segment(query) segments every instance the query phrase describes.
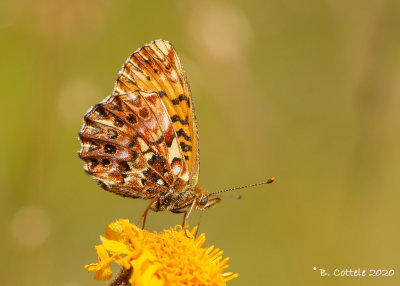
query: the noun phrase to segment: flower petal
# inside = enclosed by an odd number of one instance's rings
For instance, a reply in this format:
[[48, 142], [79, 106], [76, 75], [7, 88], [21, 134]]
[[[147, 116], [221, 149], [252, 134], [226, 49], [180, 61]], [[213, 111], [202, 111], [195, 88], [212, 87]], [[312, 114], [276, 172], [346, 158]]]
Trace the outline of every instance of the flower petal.
[[95, 280], [106, 281], [110, 279], [112, 275], [112, 270], [111, 272], [110, 264], [112, 260], [109, 256], [106, 250], [103, 245], [99, 245], [95, 247], [97, 252], [98, 257], [97, 259], [97, 263], [93, 264], [85, 265], [85, 269], [86, 268], [90, 271], [96, 271], [94, 278]]
[[126, 255], [131, 253], [131, 251], [125, 244], [118, 241], [110, 240], [111, 239], [102, 238], [104, 248], [108, 251], [112, 253], [120, 254], [124, 254]]

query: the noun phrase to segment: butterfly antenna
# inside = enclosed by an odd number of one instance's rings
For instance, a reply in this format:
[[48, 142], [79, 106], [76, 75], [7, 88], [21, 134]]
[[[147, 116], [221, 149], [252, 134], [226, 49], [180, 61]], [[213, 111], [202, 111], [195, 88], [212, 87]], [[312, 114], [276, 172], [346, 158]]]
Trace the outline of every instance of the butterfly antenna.
[[219, 197], [223, 198], [221, 197], [235, 199], [239, 200], [242, 199], [242, 195], [241, 194], [235, 195], [232, 194], [228, 195], [224, 195], [226, 196], [222, 195]]
[[[269, 184], [275, 181], [275, 177], [272, 177], [266, 181], [254, 184], [246, 185], [247, 186], [236, 187], [220, 191], [219, 191], [209, 194], [212, 195], [218, 194], [231, 191], [240, 189], [249, 188], [261, 185], [268, 184]], [[239, 200], [241, 197], [241, 195], [239, 195], [238, 198]]]

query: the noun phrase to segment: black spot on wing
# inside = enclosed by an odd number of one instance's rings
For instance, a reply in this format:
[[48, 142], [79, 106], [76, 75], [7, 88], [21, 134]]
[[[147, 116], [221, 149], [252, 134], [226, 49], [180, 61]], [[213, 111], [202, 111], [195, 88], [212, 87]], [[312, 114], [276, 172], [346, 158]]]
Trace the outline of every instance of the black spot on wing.
[[114, 125], [118, 127], [122, 127], [124, 125], [123, 121], [122, 121], [119, 119], [115, 119], [114, 124]]
[[129, 113], [127, 117], [126, 115], [126, 118], [130, 123], [135, 124], [136, 124], [138, 120], [137, 121], [137, 116], [134, 114], [130, 113], [130, 115]]
[[121, 111], [121, 112], [123, 111], [122, 104], [120, 97], [115, 97], [111, 104], [109, 106], [110, 109], [113, 110]]
[[177, 131], [177, 135], [178, 137], [182, 137], [187, 141], [191, 141], [191, 139], [182, 128]]
[[138, 152], [137, 152], [133, 150], [132, 151], [132, 157], [131, 162], [137, 161], [136, 160], [138, 157]]
[[149, 149], [146, 150], [142, 152], [142, 154], [153, 153], [155, 152], [153, 150], [149, 148]]
[[174, 139], [176, 138], [174, 137], [170, 137], [168, 141], [167, 137], [165, 140], [167, 147], [171, 147]]
[[183, 125], [189, 125], [188, 121], [188, 117], [187, 116], [185, 120], [181, 119], [179, 115], [173, 115], [171, 118], [172, 122], [179, 122]]
[[106, 166], [110, 164], [111, 163], [109, 159], [105, 158], [101, 160], [103, 161], [101, 162], [103, 166]]
[[90, 159], [91, 164], [90, 168], [92, 168], [92, 169], [96, 167], [99, 163], [100, 162], [96, 159], [92, 158], [93, 159]]
[[111, 144], [105, 144], [104, 147], [104, 151], [109, 154], [115, 154], [116, 152], [116, 146], [115, 146]]
[[119, 164], [123, 167], [123, 171], [128, 172], [132, 169], [130, 168], [129, 164], [125, 161], [123, 161]]
[[102, 105], [98, 104], [93, 108], [99, 117], [103, 119], [108, 118], [108, 115], [105, 109]]
[[172, 102], [175, 106], [176, 105], [180, 104], [180, 102], [185, 101], [187, 102], [188, 107], [190, 107], [190, 101], [188, 97], [183, 94], [180, 94], [177, 98], [173, 99]]
[[153, 154], [150, 160], [148, 160], [148, 162], [151, 166], [156, 165], [158, 165], [162, 167], [163, 169], [166, 165], [166, 161], [164, 157], [158, 154]]
[[123, 110], [121, 106], [116, 104], [112, 104], [111, 106], [110, 104], [108, 108], [112, 110], [116, 110], [122, 112]]
[[125, 183], [125, 179], [129, 176], [126, 174], [121, 174], [122, 176], [123, 183]]
[[158, 145], [164, 141], [164, 136], [161, 136], [159, 139], [153, 142], [149, 141], [147, 141], [148, 144], [152, 146], [157, 145]]
[[164, 97], [168, 97], [166, 93], [163, 91], [159, 91], [158, 94], [160, 97], [160, 98]]
[[184, 142], [180, 142], [180, 145], [183, 152], [187, 152], [192, 150], [192, 146], [187, 144]]
[[149, 181], [155, 183], [160, 179], [161, 179], [160, 175], [153, 170], [152, 169], [148, 169], [144, 171], [143, 174], [146, 178]]
[[137, 140], [140, 136], [139, 134], [135, 134], [134, 137], [133, 137], [131, 142], [129, 143], [128, 148], [133, 148], [136, 144]]

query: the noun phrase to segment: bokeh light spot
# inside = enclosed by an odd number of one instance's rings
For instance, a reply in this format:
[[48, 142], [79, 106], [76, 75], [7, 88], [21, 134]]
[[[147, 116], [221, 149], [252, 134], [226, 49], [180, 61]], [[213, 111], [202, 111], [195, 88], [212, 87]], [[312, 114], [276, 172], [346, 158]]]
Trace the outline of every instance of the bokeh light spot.
[[51, 229], [51, 224], [50, 219], [48, 215], [43, 208], [36, 206], [29, 205], [21, 208], [15, 215], [12, 221], [12, 231], [17, 241], [21, 244], [25, 246], [32, 247], [36, 247], [44, 243], [50, 233]]

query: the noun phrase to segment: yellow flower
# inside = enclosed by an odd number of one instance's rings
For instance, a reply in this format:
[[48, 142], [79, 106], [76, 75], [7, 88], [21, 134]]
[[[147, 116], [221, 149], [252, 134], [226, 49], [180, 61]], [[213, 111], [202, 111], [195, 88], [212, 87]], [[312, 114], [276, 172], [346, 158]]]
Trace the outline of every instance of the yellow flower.
[[95, 280], [106, 281], [110, 279], [112, 275], [112, 272], [110, 268], [110, 264], [112, 260], [105, 249], [102, 245], [97, 245], [96, 248], [97, 253], [98, 257], [97, 262], [96, 264], [92, 264], [86, 265], [85, 266], [88, 270], [89, 271], [96, 271], [96, 273], [94, 277]]
[[127, 270], [132, 269], [129, 280], [132, 286], [153, 285], [225, 285], [229, 281], [239, 276], [231, 272], [224, 272], [228, 267], [227, 262], [229, 258], [222, 259], [223, 251], [213, 247], [201, 248], [205, 241], [205, 234], [201, 234], [196, 239], [194, 235], [196, 228], [186, 234], [180, 226], [159, 233], [155, 232], [151, 233], [138, 227], [127, 220], [120, 219], [106, 226], [106, 237], [101, 237], [102, 245], [96, 246], [98, 257], [97, 263], [84, 266], [90, 271], [96, 271], [94, 279], [104, 281], [110, 279], [112, 274], [110, 264], [112, 260]]

